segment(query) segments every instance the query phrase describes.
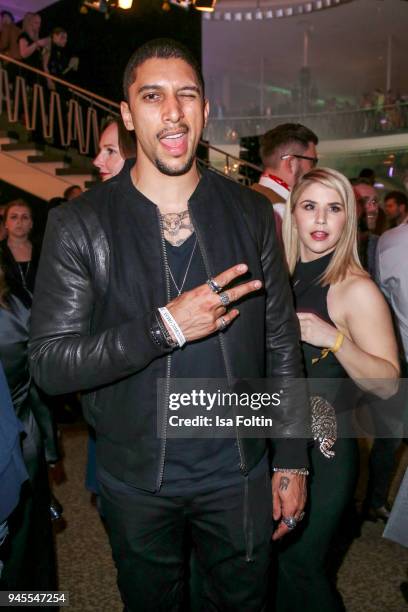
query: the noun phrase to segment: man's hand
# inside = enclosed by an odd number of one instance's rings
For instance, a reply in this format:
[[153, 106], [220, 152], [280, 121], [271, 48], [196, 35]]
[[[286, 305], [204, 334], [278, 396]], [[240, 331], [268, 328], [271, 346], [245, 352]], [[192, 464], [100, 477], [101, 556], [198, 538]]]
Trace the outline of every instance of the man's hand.
[[[299, 521], [306, 502], [306, 476], [287, 471], [274, 472], [272, 480], [273, 519], [277, 522], [279, 519], [292, 517]], [[273, 535], [272, 540], [278, 540], [290, 531], [287, 525], [281, 520], [278, 527]]]
[[[259, 279], [241, 284], [218, 294], [212, 291], [206, 283], [189, 291], [183, 293], [165, 306], [179, 325], [187, 341], [191, 341], [203, 338], [227, 326], [240, 314], [236, 307], [228, 311], [221, 301], [220, 295], [225, 294], [228, 298], [230, 304], [250, 293], [258, 290], [263, 286]], [[224, 288], [241, 275], [247, 272], [248, 268], [246, 264], [240, 264], [230, 268], [216, 276], [214, 280], [220, 287]]]

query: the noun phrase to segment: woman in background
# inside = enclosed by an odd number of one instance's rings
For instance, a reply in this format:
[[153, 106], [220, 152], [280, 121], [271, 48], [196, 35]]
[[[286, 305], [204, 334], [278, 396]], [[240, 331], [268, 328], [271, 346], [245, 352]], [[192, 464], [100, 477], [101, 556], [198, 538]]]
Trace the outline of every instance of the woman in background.
[[[42, 54], [44, 49], [51, 43], [49, 37], [44, 38], [40, 38], [39, 34], [41, 26], [41, 15], [28, 12], [25, 15], [23, 21], [22, 33], [18, 36], [19, 53], [22, 60], [24, 62], [33, 68], [43, 70]], [[28, 75], [24, 75], [30, 84], [36, 80], [37, 76], [31, 73]]]
[[122, 169], [126, 159], [135, 158], [136, 154], [136, 145], [134, 135], [127, 130], [120, 118], [109, 118], [104, 125], [99, 141], [99, 151], [93, 162], [99, 172], [100, 180], [105, 181], [117, 175]]
[[306, 173], [296, 184], [289, 198], [283, 225], [283, 238], [287, 262], [292, 278], [296, 309], [300, 324], [304, 364], [312, 400], [312, 430], [315, 441], [310, 454], [311, 472], [307, 514], [280, 546], [278, 568], [277, 612], [317, 612], [336, 612], [344, 609], [326, 573], [328, 553], [344, 511], [353, 496], [358, 472], [359, 460], [356, 440], [351, 437], [351, 421], [352, 399], [349, 394], [350, 386], [344, 379], [348, 377], [364, 390], [384, 398], [396, 393], [399, 373], [398, 353], [390, 313], [383, 296], [360, 264], [357, 252], [357, 219], [355, 198], [349, 181], [335, 170], [320, 168]]
[[7, 238], [0, 243], [0, 251], [7, 283], [11, 290], [18, 288], [20, 297], [27, 306], [31, 306], [32, 297], [39, 258], [39, 249], [30, 239], [33, 223], [31, 207], [22, 199], [17, 199], [7, 204], [4, 211], [4, 226], [7, 232]]

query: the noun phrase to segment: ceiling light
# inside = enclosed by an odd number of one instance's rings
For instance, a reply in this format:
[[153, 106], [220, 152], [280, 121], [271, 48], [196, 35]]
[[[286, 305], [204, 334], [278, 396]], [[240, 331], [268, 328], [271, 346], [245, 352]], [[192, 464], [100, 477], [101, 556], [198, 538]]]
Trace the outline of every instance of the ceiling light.
[[189, 9], [191, 3], [190, 0], [169, 0], [169, 3], [174, 5], [180, 8], [187, 10]]
[[128, 10], [132, 8], [132, 6], [133, 0], [118, 0], [118, 7], [124, 10]]
[[193, 0], [194, 4], [194, 6], [197, 10], [202, 11], [213, 12], [216, 4], [216, 0]]

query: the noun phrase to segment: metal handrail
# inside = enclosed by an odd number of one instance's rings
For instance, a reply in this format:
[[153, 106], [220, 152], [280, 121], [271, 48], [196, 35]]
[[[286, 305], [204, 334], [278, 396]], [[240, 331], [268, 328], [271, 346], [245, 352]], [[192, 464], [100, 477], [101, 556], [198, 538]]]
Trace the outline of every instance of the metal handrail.
[[31, 72], [39, 75], [47, 79], [64, 86], [73, 91], [106, 104], [108, 104], [119, 109], [120, 108], [120, 104], [87, 90], [67, 81], [42, 70], [29, 66], [23, 62], [10, 57], [4, 54], [0, 53], [0, 60], [6, 61], [7, 63], [11, 63]]
[[[52, 75], [45, 71], [29, 66], [23, 62], [0, 53], [0, 61], [10, 64], [39, 76], [47, 81], [51, 81], [69, 91], [75, 97], [68, 100], [68, 111], [64, 121], [63, 108], [58, 90], [50, 90], [35, 82], [32, 87], [32, 96], [28, 95], [27, 87], [24, 77], [17, 75], [15, 81], [14, 95], [12, 99], [8, 73], [0, 63], [0, 115], [3, 111], [3, 104], [6, 106], [9, 123], [17, 123], [21, 115], [20, 109], [21, 105], [26, 129], [32, 131], [38, 129], [38, 114], [41, 119], [43, 135], [45, 139], [52, 139], [54, 135], [54, 124], [57, 123], [60, 136], [60, 142], [63, 147], [70, 147], [74, 140], [78, 142], [78, 149], [81, 154], [90, 155], [91, 139], [95, 150], [97, 150], [101, 123], [98, 119], [97, 110], [116, 116], [120, 116], [119, 111], [120, 107], [119, 103], [89, 91], [66, 80]], [[200, 140], [200, 145], [206, 149], [208, 159], [214, 154], [224, 156], [225, 161], [217, 165], [216, 170], [247, 183], [251, 183], [254, 177], [263, 170], [259, 167], [213, 145], [204, 140]], [[89, 106], [86, 110], [86, 120], [83, 115], [84, 110], [80, 104], [83, 99]], [[204, 163], [211, 165], [211, 160]], [[47, 104], [49, 113], [45, 112]]]

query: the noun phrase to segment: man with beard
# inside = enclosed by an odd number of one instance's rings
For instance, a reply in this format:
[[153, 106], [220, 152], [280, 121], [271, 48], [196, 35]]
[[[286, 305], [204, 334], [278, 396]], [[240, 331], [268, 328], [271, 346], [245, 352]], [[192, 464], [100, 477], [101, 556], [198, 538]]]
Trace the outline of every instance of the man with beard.
[[285, 377], [291, 380], [302, 375], [296, 317], [268, 203], [263, 197], [197, 164], [196, 150], [209, 110], [200, 69], [188, 50], [174, 41], [159, 38], [139, 48], [130, 59], [124, 74], [125, 101], [120, 105], [126, 128], [136, 132], [137, 156], [117, 176], [50, 213], [33, 307], [31, 355], [33, 373], [39, 385], [50, 393], [83, 392], [85, 416], [96, 431], [98, 473], [103, 511], [118, 572], [118, 584], [127, 611], [176, 610], [181, 608], [189, 553], [185, 543], [191, 540], [205, 580], [206, 609], [261, 611], [265, 606], [273, 512], [277, 526], [273, 539], [281, 537], [303, 517], [307, 468], [305, 433], [307, 426], [306, 394], [284, 394], [275, 414], [282, 426], [272, 463], [274, 471], [271, 481], [269, 467], [270, 438], [242, 439], [238, 431], [232, 439], [173, 439], [168, 425], [169, 389], [175, 379], [227, 379], [229, 384], [241, 378]]
[[300, 124], [286, 123], [277, 126], [264, 134], [260, 140], [260, 154], [264, 170], [258, 184], [252, 185], [253, 189], [265, 195], [271, 202], [276, 213], [283, 219], [287, 199], [293, 186], [300, 177], [318, 164], [316, 147], [318, 143], [318, 137], [308, 128]]

